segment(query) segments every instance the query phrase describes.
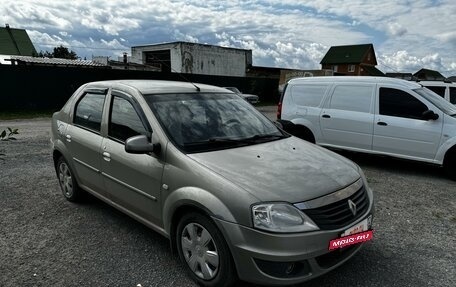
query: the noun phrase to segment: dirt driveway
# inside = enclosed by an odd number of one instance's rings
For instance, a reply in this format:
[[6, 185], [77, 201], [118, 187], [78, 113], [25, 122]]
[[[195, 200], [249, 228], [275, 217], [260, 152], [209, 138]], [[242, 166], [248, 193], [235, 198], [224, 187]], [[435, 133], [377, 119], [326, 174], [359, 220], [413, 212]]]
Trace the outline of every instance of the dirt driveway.
[[[93, 198], [83, 205], [66, 202], [60, 192], [53, 168], [49, 141], [50, 119], [35, 119], [34, 120], [0, 121], [0, 131], [7, 126], [19, 128], [20, 134], [16, 142], [0, 142], [0, 151], [8, 154], [0, 162], [0, 286], [138, 286], [195, 286], [188, 278], [178, 261], [170, 252], [168, 241], [156, 233], [105, 204]], [[367, 243], [362, 251], [345, 265], [302, 286], [456, 286], [456, 183], [445, 178], [439, 168], [431, 166], [378, 157], [347, 153], [343, 153], [362, 167], [375, 194], [376, 210], [374, 240]], [[271, 108], [270, 114], [276, 112]]]

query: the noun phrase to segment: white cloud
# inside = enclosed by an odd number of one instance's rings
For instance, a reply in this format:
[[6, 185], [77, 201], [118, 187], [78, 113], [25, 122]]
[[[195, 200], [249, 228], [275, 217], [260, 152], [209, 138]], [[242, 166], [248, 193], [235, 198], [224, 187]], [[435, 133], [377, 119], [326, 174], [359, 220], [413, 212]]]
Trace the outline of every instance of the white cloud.
[[[456, 6], [455, 0], [422, 0], [408, 1], [386, 0], [382, 1], [352, 0], [347, 3], [323, 0], [265, 0], [259, 1], [175, 0], [152, 1], [146, 0], [79, 0], [71, 1], [55, 0], [51, 2], [38, 0], [24, 0], [6, 3], [0, 13], [0, 18], [14, 27], [35, 31], [34, 40], [47, 43], [72, 43], [78, 41], [87, 46], [99, 45], [102, 49], [110, 45], [122, 49], [127, 45], [138, 45], [179, 40], [184, 41], [223, 45], [253, 50], [254, 64], [299, 68], [320, 68], [319, 62], [330, 46], [367, 43], [373, 43], [379, 59], [397, 68], [422, 68], [422, 64], [439, 68], [449, 74], [456, 74], [455, 61], [456, 35], [454, 13]], [[81, 49], [77, 52], [90, 54], [95, 50]]]
[[393, 36], [403, 36], [406, 32], [407, 34], [407, 29], [401, 26], [400, 24], [396, 23], [389, 23], [387, 27], [388, 27], [388, 32]]

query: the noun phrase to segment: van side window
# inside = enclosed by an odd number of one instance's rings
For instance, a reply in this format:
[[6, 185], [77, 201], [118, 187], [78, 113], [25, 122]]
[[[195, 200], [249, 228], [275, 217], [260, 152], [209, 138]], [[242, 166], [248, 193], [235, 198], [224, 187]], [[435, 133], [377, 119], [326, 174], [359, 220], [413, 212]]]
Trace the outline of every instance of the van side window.
[[450, 101], [452, 104], [456, 104], [456, 89], [455, 87], [451, 87], [449, 88], [450, 90], [449, 89], [450, 94], [449, 92], [450, 96]]
[[383, 115], [416, 119], [421, 119], [424, 111], [428, 110], [427, 106], [410, 94], [404, 91], [396, 89], [390, 88], [380, 88], [379, 109], [379, 113]]
[[444, 98], [445, 96], [445, 91], [446, 87], [432, 86], [427, 86], [425, 87], [429, 89], [440, 96]]
[[100, 132], [102, 116], [103, 109], [105, 98], [105, 94], [86, 93], [79, 101], [76, 106], [75, 111], [74, 124], [87, 128], [96, 132]]
[[112, 101], [112, 105], [109, 125], [108, 134], [112, 138], [119, 140], [123, 142], [130, 137], [142, 134], [147, 135], [148, 134], [141, 120], [133, 106], [129, 101], [121, 97], [114, 96]]
[[296, 105], [302, 106], [315, 107], [319, 106], [324, 96], [327, 89], [328, 85], [294, 85], [291, 90], [293, 100]]
[[373, 93], [373, 86], [356, 86], [352, 85], [348, 86], [338, 85], [334, 90], [333, 94], [331, 98], [330, 107], [332, 109], [347, 110], [349, 111], [364, 112], [368, 113], [370, 110]]

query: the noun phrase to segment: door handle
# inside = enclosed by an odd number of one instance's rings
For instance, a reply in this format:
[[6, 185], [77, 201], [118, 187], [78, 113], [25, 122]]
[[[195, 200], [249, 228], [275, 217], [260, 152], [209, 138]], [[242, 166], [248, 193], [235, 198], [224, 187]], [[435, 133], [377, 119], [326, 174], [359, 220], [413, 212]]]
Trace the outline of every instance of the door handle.
[[67, 134], [66, 136], [66, 140], [67, 142], [71, 142], [71, 135]]
[[387, 123], [383, 122], [377, 122], [377, 125], [383, 126], [387, 126]]
[[102, 153], [104, 160], [109, 162], [111, 159], [110, 153], [106, 152], [103, 152], [103, 155]]
[[326, 114], [323, 114], [322, 117], [325, 118], [331, 118], [331, 116]]

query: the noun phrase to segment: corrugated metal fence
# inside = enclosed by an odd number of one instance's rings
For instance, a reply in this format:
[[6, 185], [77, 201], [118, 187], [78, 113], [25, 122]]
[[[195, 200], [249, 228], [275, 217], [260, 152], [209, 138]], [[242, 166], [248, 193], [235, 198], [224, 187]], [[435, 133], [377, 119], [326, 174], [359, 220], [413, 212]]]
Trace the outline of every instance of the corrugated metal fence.
[[[59, 110], [76, 89], [84, 83], [94, 81], [120, 79], [146, 79], [169, 80], [184, 81], [184, 79], [175, 73], [164, 73], [145, 71], [122, 70], [99, 68], [88, 68], [49, 66], [22, 66], [0, 65], [0, 82], [1, 86], [0, 97], [0, 111], [50, 110]], [[191, 74], [183, 74], [185, 78], [196, 83], [202, 83], [220, 86], [235, 86], [245, 93], [250, 93], [260, 95], [260, 101], [267, 102], [278, 102], [279, 97], [278, 90], [278, 80], [262, 78], [252, 78], [198, 75]]]

